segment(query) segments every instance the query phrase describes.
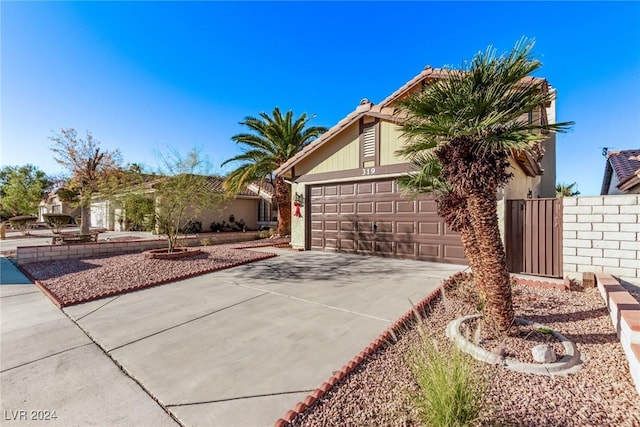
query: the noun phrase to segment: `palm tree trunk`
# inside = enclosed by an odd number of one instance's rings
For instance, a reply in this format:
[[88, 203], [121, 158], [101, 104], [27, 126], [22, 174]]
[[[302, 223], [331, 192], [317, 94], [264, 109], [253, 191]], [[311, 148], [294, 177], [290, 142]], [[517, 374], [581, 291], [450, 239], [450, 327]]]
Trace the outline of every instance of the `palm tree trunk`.
[[484, 287], [483, 289], [484, 282], [481, 278], [482, 273], [480, 260], [481, 254], [474, 231], [470, 224], [468, 226], [462, 227], [459, 231], [465, 256], [472, 270], [475, 284], [480, 288], [480, 292], [484, 295]]
[[290, 234], [291, 210], [291, 202], [289, 186], [282, 177], [276, 177], [275, 182], [275, 198], [278, 208], [278, 227], [277, 231], [278, 235], [283, 236]]
[[506, 332], [513, 325], [514, 315], [509, 273], [507, 267], [505, 252], [499, 232], [497, 210], [497, 201], [496, 192], [487, 189], [483, 191], [476, 191], [468, 195], [467, 203], [480, 254], [478, 268], [480, 272], [481, 289], [484, 289], [486, 298], [485, 319], [491, 326], [497, 327], [499, 331]]

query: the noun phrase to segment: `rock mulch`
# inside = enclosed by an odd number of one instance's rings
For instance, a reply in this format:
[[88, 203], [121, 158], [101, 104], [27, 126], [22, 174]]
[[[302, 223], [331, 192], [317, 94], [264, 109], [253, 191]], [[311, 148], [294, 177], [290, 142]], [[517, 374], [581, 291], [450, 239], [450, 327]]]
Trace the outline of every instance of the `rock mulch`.
[[[574, 342], [586, 357], [584, 364], [575, 375], [550, 377], [518, 373], [494, 366], [479, 363], [478, 368], [490, 383], [485, 399], [485, 405], [479, 425], [552, 426], [640, 426], [640, 399], [632, 382], [626, 359], [610, 320], [607, 310], [597, 289], [574, 292], [516, 286], [516, 315], [549, 326]], [[420, 426], [415, 412], [411, 408], [408, 395], [417, 388], [405, 360], [421, 340], [416, 327], [404, 331], [398, 342], [381, 349], [370, 357], [315, 404], [292, 420], [291, 426], [361, 426]], [[451, 345], [444, 333], [447, 323], [455, 318], [476, 312], [473, 306], [460, 300], [449, 297], [434, 303], [431, 312], [422, 322], [425, 332], [443, 348]]]
[[40, 262], [29, 264], [22, 266], [25, 271], [49, 292], [59, 305], [63, 307], [128, 292], [240, 265], [272, 257], [275, 254], [241, 249], [269, 246], [289, 242], [285, 238], [201, 247], [202, 253], [193, 257], [171, 260], [148, 259], [142, 254], [130, 254]]

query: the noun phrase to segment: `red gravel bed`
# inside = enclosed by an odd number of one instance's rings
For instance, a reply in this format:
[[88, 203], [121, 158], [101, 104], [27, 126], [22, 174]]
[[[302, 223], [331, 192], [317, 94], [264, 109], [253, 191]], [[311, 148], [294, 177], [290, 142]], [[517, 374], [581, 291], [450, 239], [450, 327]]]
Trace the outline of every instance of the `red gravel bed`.
[[[575, 342], [586, 359], [581, 369], [573, 375], [551, 377], [513, 372], [498, 366], [478, 363], [478, 368], [490, 382], [481, 419], [478, 425], [539, 426], [640, 426], [640, 399], [632, 382], [626, 358], [613, 327], [606, 307], [597, 289], [575, 292], [517, 286], [516, 315], [548, 326]], [[416, 327], [405, 329], [398, 342], [377, 351], [313, 405], [293, 419], [289, 426], [419, 426], [420, 422], [408, 399], [409, 392], [416, 390], [416, 384], [405, 360], [421, 340]], [[449, 297], [444, 300], [433, 303], [431, 313], [423, 320], [424, 330], [443, 348], [451, 345], [444, 332], [448, 322], [463, 315], [475, 313], [475, 309], [464, 301]]]
[[191, 277], [252, 262], [276, 256], [276, 254], [238, 249], [237, 247], [254, 247], [267, 246], [263, 240], [261, 244], [254, 242], [248, 242], [200, 247], [202, 253], [196, 256], [172, 260], [146, 259], [143, 254], [130, 254], [51, 261], [33, 263], [22, 266], [23, 270], [40, 284], [56, 301], [62, 307], [81, 303]]

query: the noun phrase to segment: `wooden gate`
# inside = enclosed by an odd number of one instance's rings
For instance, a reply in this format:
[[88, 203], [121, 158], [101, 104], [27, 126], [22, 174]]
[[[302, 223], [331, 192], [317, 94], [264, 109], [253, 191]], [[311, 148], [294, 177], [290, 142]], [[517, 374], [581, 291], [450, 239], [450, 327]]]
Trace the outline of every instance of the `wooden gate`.
[[550, 277], [562, 277], [563, 272], [562, 249], [562, 204], [560, 199], [527, 199], [525, 200], [507, 200], [506, 209], [506, 231], [505, 236], [508, 268], [510, 272]]

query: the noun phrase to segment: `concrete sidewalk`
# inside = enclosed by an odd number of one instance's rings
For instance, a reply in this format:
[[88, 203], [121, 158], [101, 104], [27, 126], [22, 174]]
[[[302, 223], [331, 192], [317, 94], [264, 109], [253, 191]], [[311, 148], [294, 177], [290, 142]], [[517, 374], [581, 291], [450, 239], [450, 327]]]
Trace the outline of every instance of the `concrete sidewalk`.
[[134, 381], [125, 375], [113, 361], [78, 327], [62, 312], [58, 309], [25, 277], [6, 258], [1, 258], [0, 311], [0, 425], [9, 426], [176, 426], [176, 422]]
[[410, 308], [409, 299], [416, 302], [437, 287], [445, 279], [465, 266], [314, 252], [295, 252], [266, 248], [279, 253], [278, 257], [162, 286], [66, 308], [66, 312], [113, 358], [185, 426], [270, 426], [367, 345], [397, 318]]

